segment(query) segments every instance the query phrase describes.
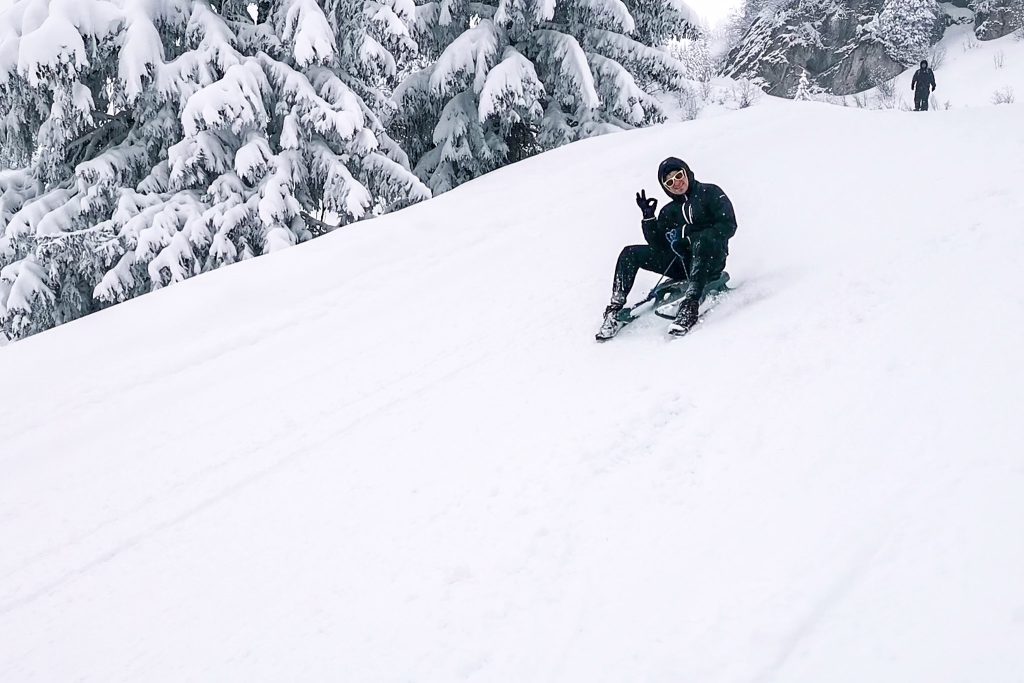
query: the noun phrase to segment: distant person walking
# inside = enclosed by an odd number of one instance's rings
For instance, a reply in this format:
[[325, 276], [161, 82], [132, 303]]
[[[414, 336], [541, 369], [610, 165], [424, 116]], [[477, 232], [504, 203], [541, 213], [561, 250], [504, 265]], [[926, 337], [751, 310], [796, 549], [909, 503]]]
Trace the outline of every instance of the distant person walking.
[[915, 111], [927, 111], [929, 107], [929, 100], [930, 94], [936, 89], [936, 84], [934, 73], [926, 60], [921, 60], [920, 67], [915, 73], [912, 82], [912, 88], [915, 94]]

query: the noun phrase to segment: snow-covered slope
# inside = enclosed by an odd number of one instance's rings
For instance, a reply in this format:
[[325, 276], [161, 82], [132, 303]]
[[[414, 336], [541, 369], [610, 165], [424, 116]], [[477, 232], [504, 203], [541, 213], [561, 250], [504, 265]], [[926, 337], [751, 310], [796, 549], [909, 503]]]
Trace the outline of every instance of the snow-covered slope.
[[[947, 30], [946, 35], [933, 51], [944, 52], [940, 67], [936, 71], [937, 88], [932, 98], [938, 108], [975, 107], [993, 105], [996, 94], [1009, 92], [1015, 101], [1024, 103], [1024, 39], [1013, 35], [994, 40], [982, 41], [975, 40], [971, 26], [956, 26]], [[912, 108], [913, 100], [911, 82], [915, 69], [910, 69], [897, 79], [897, 92], [906, 93]]]
[[[214, 272], [5, 348], [0, 354], [0, 680], [690, 681], [713, 682], [1018, 681], [1024, 668], [1024, 385], [1022, 259], [1024, 255], [1024, 107], [1012, 105], [918, 115], [791, 103], [578, 143], [489, 175], [430, 202], [278, 254]], [[690, 338], [668, 341], [661, 319], [647, 318], [604, 346], [593, 342], [619, 248], [640, 238], [634, 191], [656, 192], [654, 169], [670, 153], [689, 159], [700, 177], [721, 184], [735, 201], [741, 223], [729, 265], [739, 287]]]
[[[987, 107], [996, 103], [997, 95], [1005, 101], [1008, 95], [1015, 102], [1024, 102], [1024, 40], [1012, 35], [993, 40], [979, 41], [974, 37], [972, 25], [962, 25], [949, 28], [942, 40], [932, 50], [932, 61], [940, 65], [935, 70], [937, 87], [931, 98], [931, 108], [939, 110], [966, 107]], [[917, 67], [913, 66], [894, 79], [895, 91], [900, 107], [911, 109], [914, 105], [912, 79]], [[873, 89], [866, 94], [874, 97], [877, 90]], [[942, 58], [935, 59], [935, 54], [941, 54]], [[852, 103], [853, 96], [846, 99]]]

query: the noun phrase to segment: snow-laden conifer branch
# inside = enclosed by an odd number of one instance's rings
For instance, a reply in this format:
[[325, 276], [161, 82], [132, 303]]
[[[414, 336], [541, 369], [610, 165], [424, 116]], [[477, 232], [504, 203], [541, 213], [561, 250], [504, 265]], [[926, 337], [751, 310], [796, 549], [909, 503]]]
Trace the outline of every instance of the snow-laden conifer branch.
[[305, 217], [336, 210], [339, 225], [427, 198], [430, 190], [409, 169], [409, 157], [384, 127], [393, 113], [385, 85], [418, 50], [411, 25], [417, 13], [411, 0], [263, 0], [254, 6], [255, 23], [244, 0], [16, 0], [0, 22], [0, 133], [6, 145], [2, 161], [31, 162], [23, 170], [3, 172], [0, 188], [0, 324], [9, 336], [19, 337], [220, 266], [312, 238]]
[[[692, 13], [682, 0], [497, 0], [473, 6], [429, 1], [418, 7], [412, 32], [421, 45], [446, 45], [435, 62], [406, 77], [394, 92], [400, 108], [390, 127], [415, 164], [416, 171], [437, 194], [498, 165], [583, 137], [663, 120], [664, 114], [650, 93], [652, 89], [676, 88], [684, 83], [686, 68], [660, 48], [670, 38], [693, 34]], [[463, 26], [462, 34], [448, 39], [455, 26]]]
[[539, 102], [545, 91], [543, 84], [538, 78], [533, 64], [513, 47], [507, 47], [500, 62], [489, 71], [478, 95], [478, 114], [481, 121], [501, 112], [519, 109], [528, 111], [538, 118], [543, 114]]
[[538, 29], [529, 36], [529, 49], [534, 61], [542, 65], [542, 69], [548, 75], [549, 94], [562, 104], [569, 107], [581, 116], [589, 109], [596, 109], [601, 106], [601, 100], [597, 93], [587, 57], [580, 44], [573, 36], [552, 29]]
[[594, 30], [586, 32], [585, 41], [587, 49], [619, 63], [640, 78], [639, 82], [647, 86], [655, 84], [671, 89], [682, 86], [686, 78], [686, 67], [666, 52], [643, 44], [627, 36], [602, 30]]

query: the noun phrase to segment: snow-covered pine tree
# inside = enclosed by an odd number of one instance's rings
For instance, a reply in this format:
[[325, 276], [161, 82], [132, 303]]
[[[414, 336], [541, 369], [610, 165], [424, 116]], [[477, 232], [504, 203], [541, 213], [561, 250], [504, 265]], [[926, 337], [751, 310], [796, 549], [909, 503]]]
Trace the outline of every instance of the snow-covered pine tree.
[[678, 0], [491, 0], [468, 4], [430, 2], [417, 8], [417, 35], [436, 36], [420, 40], [439, 46], [455, 25], [467, 27], [442, 50], [434, 63], [407, 78], [394, 94], [401, 107], [392, 129], [416, 164], [416, 171], [437, 194], [504, 164], [585, 137], [662, 121], [665, 113], [651, 94], [656, 87], [676, 88], [685, 78], [685, 68], [660, 47], [671, 37], [690, 35], [695, 31], [687, 6]]
[[757, 20], [766, 18], [775, 13], [777, 9], [788, 3], [791, 0], [740, 0], [730, 12], [725, 22], [724, 30], [727, 46], [729, 51], [741, 48], [748, 32]]
[[[0, 18], [0, 111], [4, 111], [2, 134], [8, 160], [31, 164], [27, 168], [9, 175], [5, 190], [7, 208], [0, 216], [0, 318], [6, 335], [23, 336], [71, 318], [89, 306], [90, 292], [104, 263], [96, 241], [88, 229], [110, 205], [104, 178], [138, 179], [140, 160], [146, 149], [128, 140], [129, 118], [112, 111], [110, 101], [115, 94], [110, 86], [117, 64], [114, 37], [123, 32], [123, 13], [109, 1], [85, 0], [79, 3], [15, 2]], [[92, 161], [79, 178], [74, 167]]]
[[712, 46], [708, 36], [701, 36], [694, 39], [689, 38], [670, 41], [668, 46], [671, 55], [685, 66], [688, 79], [702, 83], [709, 83], [718, 73], [720, 64], [712, 52]]
[[647, 46], [662, 46], [674, 39], [695, 39], [701, 34], [690, 8], [681, 0], [623, 0], [635, 22], [635, 29], [631, 37]]
[[894, 60], [906, 66], [913, 64], [926, 56], [939, 21], [940, 9], [936, 0], [887, 0], [882, 10], [868, 28], [873, 34], [876, 40], [883, 45], [888, 55]]
[[[394, 93], [399, 103], [396, 131], [417, 163], [416, 171], [435, 193], [443, 192], [499, 166], [505, 144], [498, 134], [498, 121], [538, 116], [536, 94], [539, 84], [532, 69], [514, 50], [505, 54], [500, 53], [502, 38], [500, 30], [491, 19], [485, 17], [457, 36], [430, 67], [411, 75]], [[497, 64], [499, 56], [504, 57], [502, 69], [496, 69], [495, 78], [488, 79], [488, 75]], [[480, 110], [491, 106], [498, 107], [486, 113], [496, 118], [489, 122]]]
[[430, 64], [460, 35], [482, 16], [493, 16], [493, 7], [489, 6], [471, 9], [469, 0], [425, 0], [415, 6], [413, 21], [410, 26], [413, 37], [417, 44], [422, 61], [421, 68]]
[[804, 69], [801, 74], [794, 97], [794, 100], [801, 101], [809, 101], [812, 99], [810, 91], [810, 83], [808, 78], [806, 69]]
[[263, 0], [255, 5], [239, 0], [18, 0], [0, 18], [0, 127], [8, 163], [28, 163], [23, 169], [5, 172], [0, 182], [0, 321], [7, 336], [21, 337], [219, 266], [305, 240], [328, 227], [312, 215], [332, 212], [342, 224], [424, 198], [430, 192], [409, 170], [408, 157], [385, 132], [382, 85], [398, 73], [394, 51], [415, 49], [408, 27], [414, 8], [402, 0]]

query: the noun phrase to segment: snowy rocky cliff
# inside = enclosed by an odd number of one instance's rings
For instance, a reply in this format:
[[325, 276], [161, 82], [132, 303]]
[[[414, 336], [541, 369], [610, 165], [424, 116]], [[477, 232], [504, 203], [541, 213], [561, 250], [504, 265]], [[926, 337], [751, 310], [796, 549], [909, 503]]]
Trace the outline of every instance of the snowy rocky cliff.
[[850, 3], [833, 0], [810, 0], [790, 3], [774, 11], [765, 11], [754, 21], [740, 44], [729, 56], [728, 74], [736, 77], [759, 78], [765, 82], [768, 92], [775, 95], [787, 95], [794, 91], [805, 69], [813, 82], [821, 88], [840, 94], [850, 93], [869, 88], [875, 75], [889, 78], [904, 68], [887, 55], [882, 44], [872, 39], [865, 27], [882, 9], [883, 0], [854, 0]]
[[1024, 26], [1024, 0], [975, 0], [970, 3], [974, 11], [975, 33], [980, 40], [990, 40], [1005, 36]]
[[898, 2], [891, 0], [789, 0], [781, 3], [768, 4], [756, 15], [739, 44], [728, 56], [726, 75], [759, 80], [771, 95], [792, 96], [805, 72], [815, 88], [841, 95], [862, 91], [891, 78], [921, 58], [926, 58], [928, 47], [938, 41], [947, 26], [973, 22], [977, 38], [987, 40], [1002, 37], [1020, 28], [1024, 20], [1024, 0], [960, 0], [944, 3], [921, 0]]

